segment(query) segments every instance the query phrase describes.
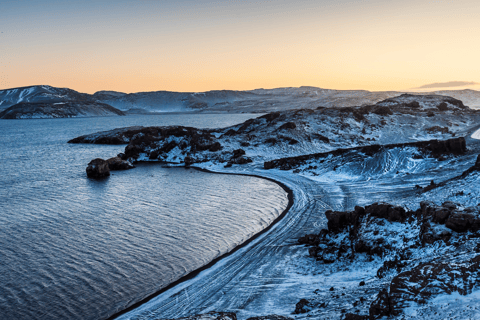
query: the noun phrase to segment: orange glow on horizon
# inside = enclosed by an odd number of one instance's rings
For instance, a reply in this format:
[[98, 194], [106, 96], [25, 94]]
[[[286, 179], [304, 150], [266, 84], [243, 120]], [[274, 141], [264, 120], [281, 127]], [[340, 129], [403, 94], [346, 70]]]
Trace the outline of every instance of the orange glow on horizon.
[[[25, 13], [17, 7], [7, 7], [1, 24], [0, 45], [0, 89], [41, 84], [71, 88], [81, 92], [93, 93], [100, 90], [109, 90], [125, 92], [156, 91], [160, 90], [196, 92], [214, 90], [247, 90], [262, 88], [312, 86], [343, 90], [363, 89], [373, 91], [404, 91], [430, 83], [454, 81], [479, 81], [480, 67], [477, 56], [480, 49], [480, 7], [474, 0], [444, 1], [406, 1], [401, 4], [367, 0], [360, 3], [348, 1], [283, 1], [265, 2], [260, 6], [254, 1], [239, 3], [212, 1], [180, 1], [178, 5], [165, 6], [163, 1], [128, 2], [131, 7], [110, 7], [91, 2], [92, 9], [86, 13], [76, 13], [74, 5], [55, 15], [47, 11], [37, 13], [35, 6]], [[478, 85], [469, 87], [479, 89]]]

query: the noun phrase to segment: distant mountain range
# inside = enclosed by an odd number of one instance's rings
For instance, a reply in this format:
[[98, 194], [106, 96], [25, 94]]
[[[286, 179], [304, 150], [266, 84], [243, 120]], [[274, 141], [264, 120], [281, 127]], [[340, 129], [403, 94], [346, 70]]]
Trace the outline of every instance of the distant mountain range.
[[[192, 93], [161, 91], [152, 92], [126, 93], [111, 91], [100, 91], [93, 94], [81, 93], [71, 89], [41, 85], [0, 90], [0, 111], [11, 107], [20, 104], [24, 107], [32, 108], [31, 103], [42, 103], [51, 106], [60, 103], [68, 103], [82, 106], [86, 105], [102, 107], [106, 104], [124, 112], [131, 113], [166, 112], [193, 112], [197, 111], [210, 112], [255, 112], [262, 113], [302, 108], [333, 107], [343, 107], [373, 104], [392, 97], [398, 96], [404, 92], [389, 91], [373, 92], [362, 90], [335, 90], [310, 87], [266, 89], [259, 89], [247, 91], [237, 91], [227, 90]], [[436, 94], [450, 96], [463, 101], [465, 105], [475, 108], [480, 108], [480, 91], [470, 90], [446, 90], [426, 93], [421, 94]], [[30, 114], [23, 117], [36, 117]], [[115, 110], [112, 114], [119, 114]], [[87, 116], [92, 114], [85, 112]], [[81, 112], [76, 116], [82, 116]]]

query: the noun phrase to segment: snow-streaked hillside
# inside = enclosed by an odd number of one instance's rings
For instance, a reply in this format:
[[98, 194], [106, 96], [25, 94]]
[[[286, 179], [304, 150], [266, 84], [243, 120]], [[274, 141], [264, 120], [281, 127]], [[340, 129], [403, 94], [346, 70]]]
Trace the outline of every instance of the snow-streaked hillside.
[[96, 102], [80, 101], [66, 101], [68, 102], [45, 103], [38, 102], [36, 103], [25, 102], [14, 105], [0, 112], [0, 119], [34, 119], [57, 118], [87, 117], [104, 116], [110, 116], [125, 115], [123, 112], [106, 104]]
[[[451, 138], [461, 136], [464, 131], [478, 124], [480, 113], [465, 107], [459, 100], [438, 95], [432, 96], [404, 96], [385, 100], [375, 105], [359, 107], [304, 109], [270, 113], [228, 128], [210, 130], [176, 127], [172, 128], [142, 127], [128, 128], [93, 134], [77, 138], [72, 141], [78, 143], [128, 143], [132, 144], [131, 149], [126, 153], [143, 159], [160, 160], [183, 163], [188, 156], [191, 163], [212, 161], [236, 163], [235, 150], [242, 149], [248, 157], [255, 161], [266, 161], [276, 158], [330, 151], [341, 148], [349, 148], [370, 145], [399, 143]], [[412, 97], [419, 100], [412, 104]]]
[[[182, 92], [156, 91], [152, 92], [126, 93], [111, 91], [99, 91], [92, 95], [78, 92], [70, 89], [45, 86], [33, 86], [21, 88], [0, 90], [0, 109], [4, 109], [18, 103], [25, 102], [46, 102], [85, 101], [106, 103], [118, 109], [134, 113], [149, 112], [230, 112], [263, 113], [296, 109], [314, 109], [321, 106], [326, 107], [348, 107], [374, 104], [389, 98], [396, 97], [404, 93], [392, 91], [373, 92], [362, 90], [336, 90], [311, 87], [293, 87], [270, 89], [259, 89], [247, 91], [238, 91], [226, 90], [202, 92], [198, 93]], [[451, 90], [434, 92], [430, 94], [448, 95], [461, 100], [467, 106], [480, 108], [480, 92], [472, 90]], [[421, 93], [410, 93], [416, 95]]]
[[19, 103], [25, 102], [40, 103], [38, 102], [51, 103], [71, 101], [87, 101], [94, 102], [94, 101], [89, 94], [82, 93], [66, 88], [59, 88], [43, 85], [39, 86], [33, 86], [1, 90], [0, 93], [0, 110], [5, 109]]

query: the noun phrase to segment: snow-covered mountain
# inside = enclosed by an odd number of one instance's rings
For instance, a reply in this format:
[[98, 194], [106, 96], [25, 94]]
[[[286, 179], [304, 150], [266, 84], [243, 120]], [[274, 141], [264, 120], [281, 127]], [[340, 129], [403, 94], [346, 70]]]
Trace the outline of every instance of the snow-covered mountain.
[[86, 101], [68, 101], [66, 102], [34, 102], [22, 102], [14, 105], [0, 112], [0, 119], [33, 119], [56, 118], [87, 117], [125, 115], [123, 112], [109, 105], [103, 103]]
[[0, 109], [5, 109], [19, 103], [26, 102], [39, 103], [37, 102], [50, 103], [73, 101], [87, 101], [94, 102], [91, 95], [79, 92], [66, 88], [59, 88], [43, 85], [39, 86], [33, 86], [0, 90]]
[[[130, 94], [112, 91], [99, 91], [92, 95], [78, 92], [67, 88], [58, 88], [47, 86], [31, 86], [0, 91], [0, 109], [4, 109], [21, 102], [47, 102], [51, 103], [71, 101], [84, 101], [106, 103], [120, 110], [136, 113], [149, 112], [230, 112], [263, 113], [296, 109], [314, 109], [320, 106], [327, 107], [347, 107], [367, 105], [371, 105], [383, 100], [401, 95], [405, 92], [390, 91], [374, 92], [362, 90], [335, 90], [312, 87], [261, 89], [246, 91], [238, 91], [226, 90], [195, 93], [162, 91], [131, 93]], [[480, 108], [480, 92], [472, 90], [450, 90], [434, 92], [430, 94], [446, 95], [459, 99], [467, 106]], [[416, 95], [421, 93], [410, 93]]]

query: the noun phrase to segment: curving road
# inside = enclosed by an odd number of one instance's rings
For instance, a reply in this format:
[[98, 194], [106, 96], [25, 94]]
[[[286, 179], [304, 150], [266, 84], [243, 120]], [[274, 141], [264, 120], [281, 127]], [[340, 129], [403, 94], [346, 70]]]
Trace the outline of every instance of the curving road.
[[[219, 261], [212, 267], [202, 272], [194, 278], [186, 281], [156, 297], [135, 310], [121, 316], [117, 319], [145, 319], [174, 318], [213, 310], [232, 311], [236, 312], [240, 319], [255, 315], [272, 313], [289, 314], [294, 310], [302, 291], [311, 291], [311, 285], [299, 289], [297, 281], [292, 281], [292, 277], [286, 273], [293, 257], [304, 251], [295, 245], [297, 238], [307, 233], [318, 232], [325, 224], [324, 211], [329, 208], [343, 208], [342, 190], [332, 186], [332, 190], [323, 189], [316, 183], [300, 176], [284, 175], [276, 171], [268, 171], [252, 168], [244, 173], [259, 175], [281, 181], [293, 191], [294, 203], [285, 217], [264, 234], [232, 255]], [[333, 188], [338, 190], [338, 196], [334, 196]], [[275, 310], [268, 309], [275, 304]], [[282, 305], [279, 310], [279, 300]], [[329, 197], [325, 197], [328, 191]]]

